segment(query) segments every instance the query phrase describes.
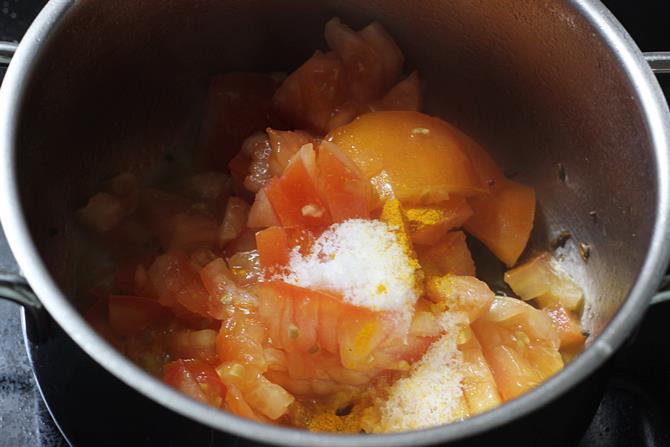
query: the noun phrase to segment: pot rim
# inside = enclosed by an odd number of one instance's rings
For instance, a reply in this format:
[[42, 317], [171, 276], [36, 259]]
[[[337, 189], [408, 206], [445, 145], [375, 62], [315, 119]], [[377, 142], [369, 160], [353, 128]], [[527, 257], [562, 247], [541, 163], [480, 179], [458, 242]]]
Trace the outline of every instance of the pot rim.
[[113, 348], [88, 325], [60, 291], [48, 272], [28, 231], [14, 171], [17, 129], [28, 82], [44, 49], [44, 43], [60, 24], [75, 0], [51, 0], [43, 9], [26, 34], [6, 74], [0, 94], [0, 218], [12, 251], [31, 286], [51, 315], [83, 350], [112, 374], [141, 393], [178, 413], [214, 428], [266, 443], [299, 446], [384, 446], [423, 445], [457, 440], [499, 427], [525, 415], [549, 403], [587, 377], [605, 362], [630, 334], [640, 320], [665, 271], [670, 253], [670, 232], [666, 231], [670, 223], [670, 113], [661, 89], [637, 46], [621, 25], [599, 0], [568, 0], [572, 7], [587, 20], [619, 62], [635, 90], [636, 99], [642, 106], [646, 130], [653, 144], [657, 186], [656, 197], [657, 213], [647, 256], [626, 300], [605, 329], [585, 351], [562, 371], [533, 390], [495, 410], [444, 426], [396, 434], [358, 435], [317, 434], [302, 430], [256, 423], [194, 401], [145, 372]]

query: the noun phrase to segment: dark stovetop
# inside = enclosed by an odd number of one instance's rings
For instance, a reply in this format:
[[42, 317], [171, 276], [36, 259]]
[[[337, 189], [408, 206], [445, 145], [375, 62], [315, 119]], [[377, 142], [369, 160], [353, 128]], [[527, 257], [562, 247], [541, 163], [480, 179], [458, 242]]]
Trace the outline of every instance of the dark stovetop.
[[[65, 336], [52, 343], [28, 344], [38, 366], [38, 375], [49, 375], [49, 381], [43, 380], [43, 389], [68, 437], [76, 446], [103, 445], [248, 445], [243, 441], [213, 432], [172, 413], [133, 392], [94, 364], [79, 350]], [[622, 447], [637, 446], [670, 447], [670, 348], [670, 339], [665, 331], [670, 317], [670, 303], [657, 305], [648, 313], [637, 336], [617, 358], [612, 378], [596, 415], [580, 443], [580, 447]], [[57, 429], [44, 405], [32, 374], [22, 335], [19, 307], [0, 301], [0, 447], [13, 446], [59, 447], [68, 445]], [[605, 1], [644, 51], [670, 50], [670, 34], [667, 30], [666, 0], [646, 0], [642, 2], [627, 0]], [[3, 0], [0, 5], [0, 40], [14, 41], [20, 38], [45, 1], [41, 0]], [[85, 378], [76, 375], [69, 366], [78, 361], [87, 372]], [[670, 78], [660, 79], [666, 95], [670, 95]], [[0, 232], [0, 254], [5, 243]], [[117, 395], [117, 390], [128, 394]]]

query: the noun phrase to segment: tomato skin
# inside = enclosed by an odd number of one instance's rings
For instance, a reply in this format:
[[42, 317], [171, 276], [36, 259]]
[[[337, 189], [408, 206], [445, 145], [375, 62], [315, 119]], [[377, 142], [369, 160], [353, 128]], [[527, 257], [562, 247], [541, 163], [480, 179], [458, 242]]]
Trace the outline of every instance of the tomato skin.
[[266, 192], [269, 200], [280, 221], [283, 226], [300, 226], [310, 229], [321, 229], [327, 227], [332, 221], [328, 209], [320, 197], [316, 182], [315, 152], [311, 144], [303, 147], [294, 157], [280, 178], [274, 178], [266, 188]]
[[123, 295], [109, 295], [108, 302], [109, 321], [112, 329], [118, 336], [131, 336], [137, 334], [147, 327], [164, 319], [170, 315], [169, 311], [155, 300], [142, 297]]
[[203, 361], [192, 359], [180, 359], [164, 365], [163, 380], [169, 385], [196, 400], [217, 407], [221, 406], [225, 398], [226, 389], [213, 367]]
[[352, 161], [338, 148], [333, 144], [325, 141], [320, 144], [317, 162], [319, 177], [320, 192], [327, 205], [334, 222], [340, 222], [347, 219], [358, 218], [369, 219], [372, 207], [372, 191], [368, 181]]

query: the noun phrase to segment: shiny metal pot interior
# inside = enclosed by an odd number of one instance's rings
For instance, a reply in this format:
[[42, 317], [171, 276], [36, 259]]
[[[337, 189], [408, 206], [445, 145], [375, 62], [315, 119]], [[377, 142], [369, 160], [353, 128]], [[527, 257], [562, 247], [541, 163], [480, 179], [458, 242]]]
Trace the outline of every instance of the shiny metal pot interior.
[[[5, 79], [0, 98], [0, 204], [3, 224], [16, 257], [28, 281], [52, 316], [93, 358], [132, 387], [176, 411], [214, 427], [262, 441], [292, 445], [415, 445], [455, 440], [501, 426], [548, 403], [587, 377], [617, 349], [639, 321], [666, 265], [669, 188], [668, 140], [670, 117], [658, 85], [632, 40], [597, 0], [430, 0], [418, 2], [407, 0], [336, 1], [182, 0], [51, 0], [26, 36]], [[536, 187], [539, 204], [531, 249], [545, 249], [553, 236], [562, 230], [571, 230], [574, 242], [586, 242], [592, 249], [587, 263], [581, 259], [573, 241], [565, 249], [565, 266], [584, 287], [589, 300], [584, 321], [592, 334], [589, 349], [561, 373], [527, 395], [489, 413], [456, 424], [412, 433], [377, 436], [329, 436], [255, 424], [191, 401], [138, 369], [99, 337], [81, 319], [76, 301], [77, 275], [84, 268], [72, 213], [94, 192], [100, 180], [127, 169], [146, 172], [164, 152], [195, 145], [200, 109], [210, 75], [235, 70], [290, 70], [323, 44], [322, 31], [325, 21], [336, 14], [355, 27], [377, 19], [392, 33], [407, 56], [406, 67], [418, 67], [425, 82], [427, 112], [446, 118], [484, 144], [501, 164], [518, 172], [518, 178]], [[565, 168], [564, 180], [557, 173], [559, 164]]]

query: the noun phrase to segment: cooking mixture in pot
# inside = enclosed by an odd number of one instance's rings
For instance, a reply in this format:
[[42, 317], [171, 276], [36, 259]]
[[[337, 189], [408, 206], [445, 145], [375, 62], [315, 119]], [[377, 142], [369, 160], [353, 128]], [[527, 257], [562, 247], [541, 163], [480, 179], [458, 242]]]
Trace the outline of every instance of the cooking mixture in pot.
[[[114, 259], [113, 271], [103, 271], [81, 293], [94, 301], [86, 317], [110, 342], [149, 372], [194, 399], [253, 420], [320, 431], [368, 433], [410, 430], [452, 422], [492, 409], [534, 387], [558, 371], [583, 347], [585, 338], [578, 319], [584, 295], [547, 252], [515, 266], [529, 239], [535, 212], [535, 190], [506, 177], [485, 150], [447, 122], [421, 113], [422, 95], [419, 73], [403, 74], [403, 54], [388, 33], [376, 22], [356, 32], [334, 18], [325, 25], [328, 52], [317, 51], [291, 74], [229, 73], [212, 78], [194, 163], [148, 188], [129, 172], [107, 180], [76, 216]], [[482, 242], [509, 269], [503, 278], [518, 297], [498, 296], [477, 276], [466, 233]]]

